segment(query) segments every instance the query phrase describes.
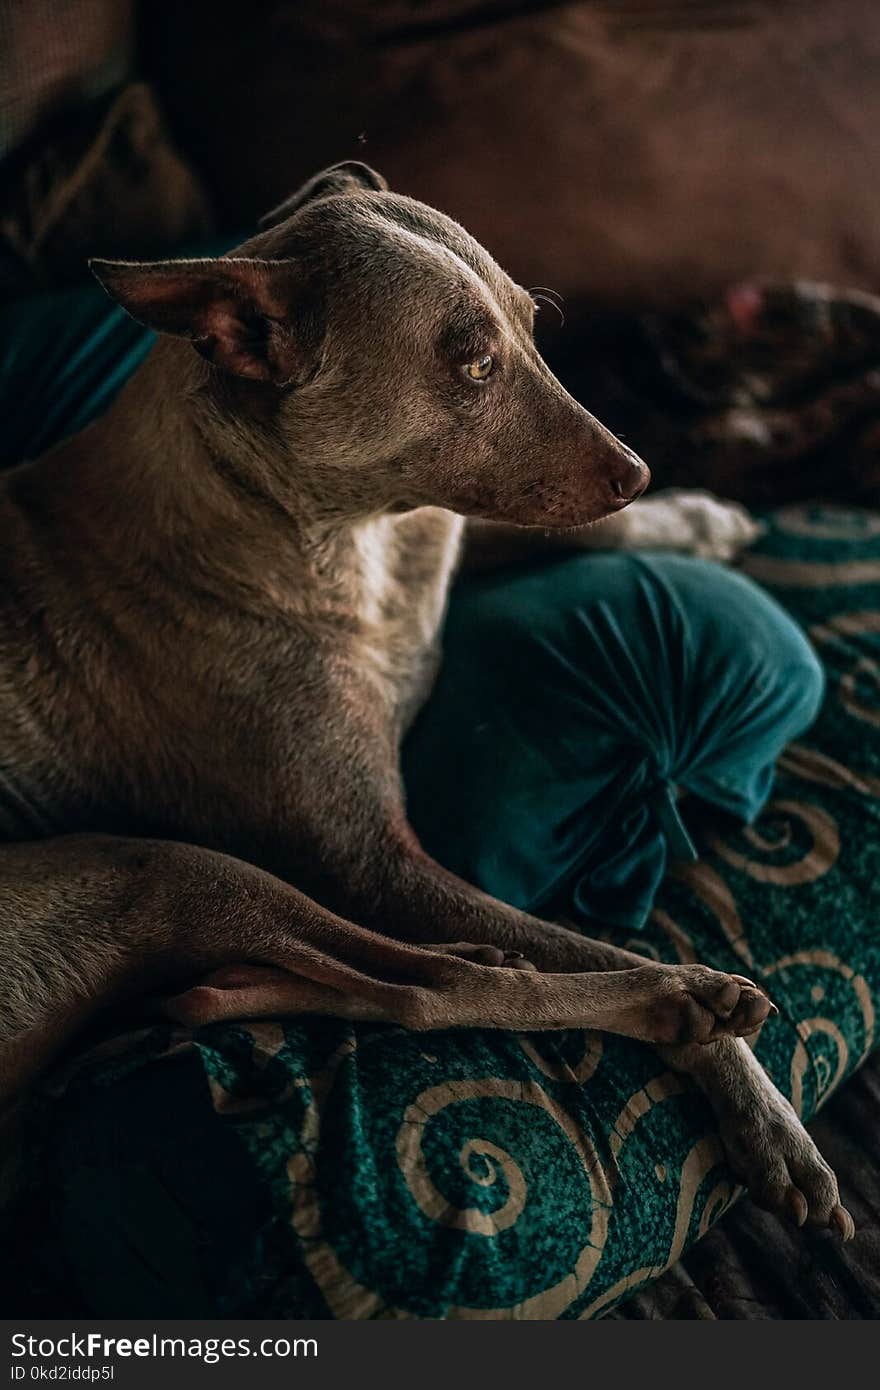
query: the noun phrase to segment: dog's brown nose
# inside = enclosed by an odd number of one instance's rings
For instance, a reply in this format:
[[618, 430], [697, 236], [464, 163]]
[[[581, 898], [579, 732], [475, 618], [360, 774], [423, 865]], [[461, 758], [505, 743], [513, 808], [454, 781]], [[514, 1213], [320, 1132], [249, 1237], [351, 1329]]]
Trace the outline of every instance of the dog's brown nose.
[[631, 502], [645, 490], [650, 480], [650, 472], [646, 464], [631, 450], [622, 443], [619, 447], [619, 455], [614, 464], [610, 481], [612, 491], [616, 499], [621, 502]]

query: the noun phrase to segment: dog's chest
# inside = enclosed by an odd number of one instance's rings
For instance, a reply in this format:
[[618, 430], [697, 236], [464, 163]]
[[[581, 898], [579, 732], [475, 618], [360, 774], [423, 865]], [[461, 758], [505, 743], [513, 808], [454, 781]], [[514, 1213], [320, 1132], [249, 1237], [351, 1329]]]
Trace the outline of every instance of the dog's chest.
[[357, 660], [364, 663], [364, 674], [378, 687], [405, 722], [430, 689], [439, 655], [439, 640], [451, 577], [459, 551], [463, 521], [442, 509], [425, 508], [405, 517], [383, 517], [365, 524], [353, 533], [352, 567], [356, 574]]

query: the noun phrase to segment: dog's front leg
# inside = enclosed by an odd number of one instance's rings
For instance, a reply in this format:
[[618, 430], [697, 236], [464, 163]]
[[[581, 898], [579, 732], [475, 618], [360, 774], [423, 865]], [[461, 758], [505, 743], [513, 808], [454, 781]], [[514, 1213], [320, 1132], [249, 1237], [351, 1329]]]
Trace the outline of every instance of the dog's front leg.
[[661, 1054], [673, 1069], [691, 1076], [704, 1092], [713, 1108], [727, 1157], [754, 1201], [765, 1209], [787, 1217], [797, 1225], [832, 1226], [847, 1240], [856, 1232], [850, 1213], [840, 1204], [836, 1177], [817, 1149], [790, 1103], [781, 1095], [742, 1038], [724, 1038], [703, 1048], [691, 1045], [660, 1048]]
[[[855, 1233], [851, 1216], [840, 1203], [837, 1180], [791, 1106], [759, 1064], [744, 1037], [714, 1035], [712, 1041], [662, 1047], [660, 1053], [673, 1069], [692, 1077], [712, 1105], [727, 1156], [735, 1172], [759, 1205], [801, 1224], [836, 1228], [846, 1240]], [[645, 969], [671, 970], [673, 982], [683, 966], [646, 966], [642, 958], [606, 943], [587, 939], [566, 930], [505, 909], [505, 921], [496, 924], [510, 950], [515, 943], [545, 969], [619, 971], [623, 981], [644, 976]], [[630, 1002], [621, 994], [618, 1007], [641, 1011], [640, 1029], [622, 1025], [622, 1014], [608, 1030], [645, 1038], [656, 1025], [648, 999], [635, 988]], [[467, 906], [471, 937], [494, 931], [487, 915], [502, 906], [490, 899]], [[419, 877], [424, 885], [425, 863], [410, 860], [408, 867], [408, 892]], [[433, 872], [428, 892], [436, 901], [445, 895], [439, 879]], [[458, 880], [447, 886], [446, 911], [451, 910]], [[603, 972], [597, 979], [606, 980], [612, 977]]]
[[[455, 1027], [544, 1028], [598, 1028], [672, 1039], [682, 1035], [681, 1018], [690, 1019], [689, 1037], [713, 1031], [715, 1015], [702, 1001], [719, 1001], [716, 973], [695, 968], [680, 978], [659, 978], [653, 968], [589, 975], [534, 973], [496, 947], [420, 946], [392, 939], [334, 915], [285, 883], [244, 862], [188, 844], [74, 834], [0, 849], [0, 1107], [30, 1081], [99, 1010], [125, 1005], [143, 1018], [143, 995], [164, 996], [154, 1006], [177, 1021], [193, 1026], [222, 1019], [309, 1013], [400, 1024], [414, 1030]], [[727, 985], [739, 1002], [741, 989]]]
[[[661, 1012], [668, 1027], [670, 1018], [667, 990], [687, 989], [684, 967], [656, 965], [609, 943], [584, 938], [567, 929], [530, 917], [494, 900], [455, 877], [412, 846], [396, 844], [393, 832], [387, 834], [393, 851], [383, 854], [381, 881], [373, 879], [370, 892], [372, 908], [364, 903], [366, 914], [386, 923], [384, 929], [419, 940], [463, 937], [473, 942], [490, 941], [509, 952], [521, 951], [543, 971], [594, 971], [593, 980], [601, 986], [605, 1016], [616, 1011], [611, 1023], [592, 1025], [642, 1038], [657, 1037], [659, 1000], [666, 997]], [[731, 1166], [760, 1204], [799, 1223], [836, 1227], [846, 1239], [854, 1232], [851, 1217], [840, 1204], [836, 1179], [792, 1108], [766, 1075], [743, 1038], [704, 1031], [695, 1042], [684, 1044], [684, 1035], [707, 1006], [718, 1014], [721, 994], [708, 1001], [693, 994], [699, 1013], [679, 995], [673, 1009], [681, 1027], [678, 1045], [662, 1047], [661, 1054], [672, 1068], [694, 1078], [712, 1105]], [[621, 984], [617, 992], [608, 989], [616, 971]], [[734, 1008], [742, 1008], [751, 995], [747, 988]], [[738, 979], [713, 973], [716, 980]], [[723, 1019], [719, 1019], [719, 1032], [725, 1031]]]
[[529, 978], [520, 969], [493, 969], [507, 963], [503, 952], [487, 949], [478, 961], [402, 943], [335, 916], [285, 882], [241, 860], [193, 845], [170, 841], [83, 834], [0, 846], [0, 1108], [30, 1082], [100, 1011], [125, 1009], [125, 1021], [147, 1017], [160, 1013], [187, 1024], [246, 1017], [309, 1013], [397, 1023], [416, 1030], [444, 1026], [593, 1026], [608, 1022], [608, 1002], [594, 991], [580, 989], [572, 976]]
[[602, 991], [602, 1022], [591, 1025], [647, 1041], [706, 1042], [712, 1037], [752, 1033], [774, 1008], [763, 991], [742, 976], [715, 971], [706, 967], [658, 964], [519, 911], [487, 895], [443, 868], [420, 849], [411, 833], [400, 833], [387, 821], [381, 834], [378, 815], [366, 842], [347, 864], [337, 863], [333, 874], [332, 905], [339, 912], [395, 937], [478, 959], [483, 948], [493, 947], [511, 958], [523, 957], [545, 976], [586, 975], [581, 987]]

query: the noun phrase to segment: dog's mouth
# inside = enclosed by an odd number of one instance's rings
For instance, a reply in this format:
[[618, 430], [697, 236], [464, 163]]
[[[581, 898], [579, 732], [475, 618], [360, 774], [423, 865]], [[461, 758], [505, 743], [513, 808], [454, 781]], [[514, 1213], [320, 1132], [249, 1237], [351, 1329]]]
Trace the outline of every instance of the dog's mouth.
[[556, 498], [548, 508], [548, 518], [542, 524], [553, 529], [572, 529], [594, 524], [623, 510], [645, 493], [651, 481], [650, 469], [635, 455], [631, 455], [638, 467], [638, 471], [630, 471], [622, 478], [617, 476], [605, 484], [599, 497], [590, 505], [586, 505], [582, 497]]
[[646, 479], [630, 496], [607, 489], [605, 495], [588, 502], [581, 496], [548, 490], [542, 493], [532, 492], [500, 504], [461, 508], [465, 515], [473, 515], [506, 524], [547, 531], [563, 531], [581, 529], [595, 524], [623, 510], [644, 493], [650, 481], [650, 474], [646, 471]]
[[498, 480], [472, 476], [458, 484], [454, 493], [441, 500], [435, 496], [421, 499], [416, 505], [444, 505], [461, 514], [509, 525], [555, 531], [569, 530], [590, 525], [623, 510], [644, 493], [651, 480], [650, 469], [628, 446], [615, 442], [600, 461], [587, 458], [586, 467], [576, 459], [570, 469], [558, 470], [555, 477], [540, 474], [530, 479], [519, 479], [509, 488], [499, 486]]
[[607, 506], [607, 511], [603, 512], [602, 515], [609, 515], [620, 511], [624, 509], [643, 495], [648, 486], [649, 478], [644, 484], [631, 494], [627, 495], [619, 493], [614, 493], [609, 500]]

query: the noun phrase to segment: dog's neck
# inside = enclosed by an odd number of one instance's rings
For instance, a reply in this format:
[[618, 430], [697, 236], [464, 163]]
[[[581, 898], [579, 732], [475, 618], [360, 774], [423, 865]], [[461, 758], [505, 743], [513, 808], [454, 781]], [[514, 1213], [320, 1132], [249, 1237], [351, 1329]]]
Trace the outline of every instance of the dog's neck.
[[[162, 341], [103, 418], [53, 454], [57, 505], [64, 508], [67, 528], [75, 527], [95, 564], [163, 578], [182, 595], [189, 586], [245, 609], [310, 614], [334, 609], [353, 612], [372, 602], [378, 558], [414, 514], [336, 513], [326, 498], [311, 497], [305, 475], [295, 494], [276, 486], [272, 466], [263, 455], [261, 434], [223, 427], [203, 390], [209, 370], [185, 343]], [[296, 476], [296, 461], [289, 461], [288, 468]]]

